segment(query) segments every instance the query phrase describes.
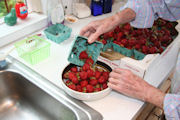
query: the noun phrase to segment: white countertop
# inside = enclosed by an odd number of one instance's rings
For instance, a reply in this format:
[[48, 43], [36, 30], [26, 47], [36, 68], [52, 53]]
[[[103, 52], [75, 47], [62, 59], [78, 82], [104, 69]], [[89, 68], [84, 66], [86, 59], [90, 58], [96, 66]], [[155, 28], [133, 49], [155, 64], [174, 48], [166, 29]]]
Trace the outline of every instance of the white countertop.
[[[68, 26], [72, 27], [72, 32], [71, 37], [67, 40], [59, 44], [50, 41], [48, 42], [51, 42], [51, 53], [50, 57], [43, 61], [33, 66], [25, 62], [24, 61], [24, 60], [19, 57], [18, 56], [16, 51], [11, 52], [10, 55], [16, 58], [21, 61], [28, 66], [33, 69], [40, 74], [45, 77], [53, 83], [57, 85], [58, 87], [62, 87], [59, 81], [61, 80], [61, 74], [63, 70], [68, 64], [69, 63], [67, 60], [72, 44], [72, 42], [75, 38], [75, 37], [79, 32], [80, 29], [91, 21], [102, 18], [112, 15], [112, 13], [108, 14], [107, 14], [100, 16], [95, 17], [91, 16], [91, 17], [80, 20], [77, 23], [71, 24], [64, 23]], [[87, 104], [91, 107], [98, 111], [103, 115], [104, 119], [105, 120], [129, 120], [133, 119], [142, 108], [145, 103], [141, 101], [131, 98], [125, 96], [121, 94], [114, 91], [112, 91], [109, 95], [99, 100], [88, 102], [84, 102]], [[6, 51], [9, 49], [14, 45], [11, 44], [3, 48], [1, 48], [1, 53], [2, 51]], [[118, 7], [117, 4], [116, 7]]]

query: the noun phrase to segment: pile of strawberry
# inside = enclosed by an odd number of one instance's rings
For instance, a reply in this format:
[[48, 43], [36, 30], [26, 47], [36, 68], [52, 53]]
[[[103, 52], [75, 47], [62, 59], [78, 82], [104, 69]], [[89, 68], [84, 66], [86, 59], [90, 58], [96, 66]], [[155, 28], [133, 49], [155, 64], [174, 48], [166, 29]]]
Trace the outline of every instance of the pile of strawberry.
[[94, 62], [90, 56], [89, 57], [86, 51], [82, 51], [79, 56], [79, 59], [85, 61], [85, 63], [82, 67], [76, 66], [73, 67], [68, 71], [64, 74], [63, 78], [66, 85], [67, 86], [72, 89], [76, 91], [87, 93], [97, 92], [106, 89], [108, 87], [107, 84], [107, 83], [109, 76], [109, 71], [106, 71], [105, 69], [95, 65], [93, 65]]
[[176, 36], [178, 34], [175, 28], [176, 23], [163, 20], [164, 19], [159, 19], [155, 21], [153, 26], [152, 28], [140, 29], [135, 28], [131, 27], [129, 23], [116, 27], [113, 31], [106, 33], [102, 35], [98, 38], [98, 41], [100, 41], [104, 44], [108, 43], [105, 41], [109, 40], [112, 40], [113, 42], [113, 43], [117, 44], [122, 47], [124, 47], [130, 49], [135, 49], [145, 54], [162, 53], [163, 51], [173, 40], [172, 36]]

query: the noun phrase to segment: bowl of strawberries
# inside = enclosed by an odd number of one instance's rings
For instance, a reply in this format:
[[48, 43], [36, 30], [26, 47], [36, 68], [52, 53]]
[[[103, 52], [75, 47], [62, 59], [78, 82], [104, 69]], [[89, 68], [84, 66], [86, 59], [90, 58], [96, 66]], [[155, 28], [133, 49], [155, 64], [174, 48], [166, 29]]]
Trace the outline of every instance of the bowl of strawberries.
[[62, 85], [65, 92], [74, 98], [78, 99], [79, 100], [90, 101], [99, 99], [104, 97], [110, 93], [112, 89], [108, 88], [107, 84], [109, 76], [109, 73], [113, 70], [108, 65], [102, 62], [98, 61], [94, 64], [93, 65], [93, 60], [90, 58], [88, 58], [85, 62], [83, 66], [79, 66], [71, 63], [65, 68], [62, 74]]

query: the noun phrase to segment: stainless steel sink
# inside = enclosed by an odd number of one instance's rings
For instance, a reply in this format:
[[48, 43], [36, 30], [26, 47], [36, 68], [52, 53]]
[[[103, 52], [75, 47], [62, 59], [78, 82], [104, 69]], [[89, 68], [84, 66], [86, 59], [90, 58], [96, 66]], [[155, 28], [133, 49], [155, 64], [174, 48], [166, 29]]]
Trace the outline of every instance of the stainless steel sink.
[[82, 102], [75, 99], [69, 96], [61, 89], [34, 71], [10, 56], [8, 56], [7, 61], [8, 65], [5, 69], [0, 71], [0, 120], [102, 120], [103, 118], [101, 114], [93, 109]]

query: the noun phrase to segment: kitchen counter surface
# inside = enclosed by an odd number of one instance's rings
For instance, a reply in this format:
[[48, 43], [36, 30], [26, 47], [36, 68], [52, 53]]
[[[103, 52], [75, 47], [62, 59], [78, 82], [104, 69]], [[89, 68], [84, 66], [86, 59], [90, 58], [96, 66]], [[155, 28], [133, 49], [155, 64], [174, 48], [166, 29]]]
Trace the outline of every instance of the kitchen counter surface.
[[[45, 77], [53, 83], [57, 85], [58, 87], [62, 87], [59, 81], [61, 80], [61, 74], [63, 70], [69, 63], [67, 60], [73, 41], [78, 33], [79, 33], [80, 29], [91, 21], [95, 20], [96, 19], [104, 18], [113, 14], [114, 13], [112, 13], [104, 15], [95, 17], [91, 16], [91, 17], [80, 20], [76, 23], [71, 24], [65, 22], [66, 26], [72, 27], [72, 32], [71, 37], [67, 40], [59, 44], [49, 41], [51, 44], [51, 54], [49, 58], [43, 61], [38, 64], [34, 65], [33, 66], [27, 63], [16, 54], [18, 53], [14, 50], [10, 55], [21, 61], [28, 66], [33, 69], [40, 74]], [[109, 95], [99, 100], [89, 102], [85, 101], [82, 102], [84, 102], [91, 107], [98, 111], [103, 115], [104, 119], [105, 120], [130, 120], [135, 118], [142, 109], [144, 107], [145, 103], [139, 100], [134, 99], [123, 95], [114, 91], [112, 91]], [[1, 48], [1, 52], [9, 50], [13, 45], [11, 44], [3, 48]], [[120, 6], [116, 5], [112, 9], [114, 9]], [[160, 83], [163, 81], [159, 81], [156, 83]]]

